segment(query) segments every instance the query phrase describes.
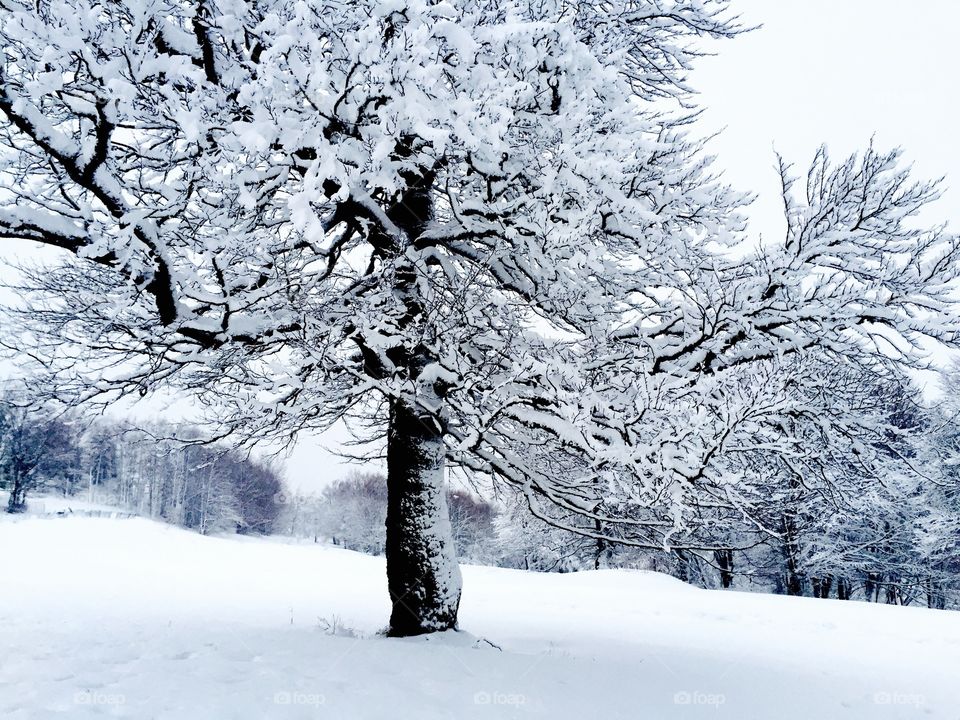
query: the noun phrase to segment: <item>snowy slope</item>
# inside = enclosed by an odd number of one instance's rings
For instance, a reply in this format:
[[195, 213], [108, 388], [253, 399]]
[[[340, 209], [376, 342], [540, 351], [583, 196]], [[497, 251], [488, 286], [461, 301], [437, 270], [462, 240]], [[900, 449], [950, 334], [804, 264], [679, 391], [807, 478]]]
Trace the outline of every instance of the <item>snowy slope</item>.
[[465, 633], [396, 641], [375, 635], [388, 617], [383, 560], [327, 547], [244, 538], [208, 538], [141, 519], [28, 518], [0, 521], [3, 563], [0, 599], [0, 717], [14, 719], [110, 717], [143, 718], [513, 718], [725, 718], [775, 720], [795, 718], [960, 718], [960, 615], [955, 613], [695, 589], [662, 575], [624, 570], [552, 575], [467, 566], [461, 620]]

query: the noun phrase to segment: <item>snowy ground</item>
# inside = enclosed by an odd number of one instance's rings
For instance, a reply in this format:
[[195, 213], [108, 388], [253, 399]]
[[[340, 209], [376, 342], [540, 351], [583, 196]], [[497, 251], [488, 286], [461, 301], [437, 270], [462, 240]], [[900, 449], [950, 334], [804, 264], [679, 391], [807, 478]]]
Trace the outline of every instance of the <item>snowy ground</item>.
[[[73, 515], [88, 516], [92, 515], [107, 516], [128, 516], [134, 513], [119, 508], [113, 505], [98, 502], [94, 500], [84, 499], [80, 496], [70, 497], [64, 497], [56, 495], [45, 495], [37, 497], [29, 497], [25, 512], [27, 516]], [[0, 511], [6, 508], [9, 497], [8, 493], [0, 490]]]
[[0, 521], [3, 562], [0, 589], [0, 718], [21, 719], [109, 717], [216, 720], [227, 718], [578, 718], [735, 718], [739, 720], [930, 718], [960, 720], [960, 613], [700, 590], [656, 574], [628, 570], [552, 575], [467, 566], [461, 620], [465, 632], [405, 641], [376, 636], [388, 617], [383, 560], [328, 547], [244, 538], [209, 538], [141, 519], [27, 517]]

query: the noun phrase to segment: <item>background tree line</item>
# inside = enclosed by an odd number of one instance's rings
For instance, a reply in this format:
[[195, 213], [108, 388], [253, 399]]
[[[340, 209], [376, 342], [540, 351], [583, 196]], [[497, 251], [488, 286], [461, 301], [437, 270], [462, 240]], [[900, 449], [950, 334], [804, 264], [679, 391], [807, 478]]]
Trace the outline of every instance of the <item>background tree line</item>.
[[29, 495], [43, 492], [84, 501], [107, 504], [204, 533], [231, 531], [246, 533], [271, 533], [278, 509], [275, 498], [282, 489], [279, 474], [267, 464], [252, 459], [245, 454], [200, 442], [200, 431], [157, 422], [137, 428], [106, 421], [89, 423], [76, 416], [54, 414], [0, 399], [0, 486], [8, 491], [7, 512], [18, 513], [26, 510]]
[[[695, 585], [943, 608], [960, 608], [960, 386], [960, 371], [945, 374], [942, 401], [931, 407], [902, 375], [881, 382], [841, 366], [792, 369], [793, 384], [810, 412], [784, 412], [783, 420], [798, 443], [795, 453], [764, 453], [760, 442], [741, 462], [738, 501], [750, 507], [740, 516], [728, 504], [702, 505], [681, 546], [654, 549], [610, 541], [603, 526], [596, 538], [575, 533], [529, 514], [524, 496], [448, 487], [446, 497], [457, 555], [472, 563], [549, 572], [607, 568], [649, 569], [669, 573]], [[142, 428], [33, 411], [8, 399], [0, 404], [0, 485], [9, 492], [8, 512], [23, 511], [29, 493], [43, 492], [113, 505], [201, 532], [275, 533], [325, 542], [369, 554], [384, 554], [387, 478], [375, 472], [355, 472], [314, 494], [288, 491], [275, 468], [236, 452], [200, 442], [200, 431], [157, 422]], [[819, 415], [830, 412], [860, 417], [847, 436], [818, 432]]]
[[[659, 550], [610, 541], [603, 526], [594, 537], [571, 533], [560, 522], [548, 522], [529, 514], [524, 495], [500, 495], [492, 503], [464, 490], [448, 490], [447, 498], [458, 555], [471, 562], [538, 571], [562, 572], [604, 568], [650, 569], [669, 573], [698, 586], [748, 589], [793, 595], [946, 608], [960, 608], [960, 425], [960, 371], [944, 375], [942, 399], [934, 405], [923, 402], [919, 389], [900, 373], [881, 377], [860, 372], [857, 367], [819, 363], [792, 366], [785, 375], [792, 399], [779, 417], [797, 446], [790, 451], [765, 452], [761, 430], [751, 450], [727, 470], [736, 475], [741, 491], [730, 502], [701, 505], [678, 545]], [[386, 482], [382, 475], [355, 474], [314, 495], [295, 494], [287, 497], [277, 531], [300, 537], [324, 538], [346, 548], [374, 554], [383, 554]], [[773, 378], [757, 377], [757, 384], [770, 384]]]

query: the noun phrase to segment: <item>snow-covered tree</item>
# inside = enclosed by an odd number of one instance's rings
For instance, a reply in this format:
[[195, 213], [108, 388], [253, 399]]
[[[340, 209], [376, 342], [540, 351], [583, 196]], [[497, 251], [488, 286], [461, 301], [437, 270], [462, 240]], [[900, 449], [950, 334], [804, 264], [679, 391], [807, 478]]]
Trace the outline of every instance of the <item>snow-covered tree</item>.
[[85, 442], [92, 445], [81, 471], [92, 476], [101, 472], [104, 464], [108, 466], [108, 473], [99, 475], [98, 492], [102, 501], [115, 503], [145, 516], [157, 518], [204, 533], [231, 531], [264, 534], [271, 533], [280, 510], [277, 500], [283, 488], [277, 472], [267, 464], [220, 446], [202, 443], [195, 428], [155, 422], [134, 427], [101, 423], [93, 426]]
[[960, 362], [955, 361], [942, 375], [942, 399], [931, 413], [932, 417], [927, 424], [925, 436], [927, 440], [922, 449], [932, 480], [926, 484], [918, 501], [922, 508], [922, 522], [914, 526], [914, 541], [923, 560], [927, 583], [927, 603], [929, 607], [960, 606]]
[[353, 416], [382, 419], [388, 444], [387, 558], [392, 634], [404, 635], [455, 627], [461, 589], [443, 487], [446, 464], [518, 489], [533, 514], [581, 533], [649, 546], [681, 545], [700, 508], [738, 503], [727, 461], [756, 438], [770, 393], [751, 386], [755, 365], [813, 349], [868, 360], [882, 354], [908, 363], [922, 337], [956, 343], [959, 322], [947, 313], [948, 290], [958, 271], [956, 240], [941, 230], [916, 229], [910, 219], [938, 193], [935, 186], [911, 181], [895, 153], [867, 152], [835, 165], [819, 154], [799, 194], [783, 170], [788, 235], [744, 254], [740, 196], [713, 180], [700, 145], [686, 135], [693, 106], [686, 76], [703, 37], [729, 37], [739, 31], [723, 0], [636, 0], [604, 3], [551, 0], [350, 1], [2, 0], [0, 90], [2, 177], [0, 235], [60, 247], [79, 258], [25, 279], [30, 330], [5, 341], [40, 360], [60, 393], [95, 402], [169, 385], [195, 392], [225, 435], [282, 439]]
[[465, 490], [459, 489], [450, 489], [447, 496], [453, 538], [458, 556], [476, 564], [494, 564], [496, 557], [496, 547], [494, 525], [496, 514], [495, 506]]
[[[776, 377], [789, 378], [789, 392], [783, 392], [779, 412], [786, 436], [794, 439], [793, 448], [780, 441], [770, 453], [761, 442], [742, 458], [739, 496], [755, 525], [726, 515], [702, 541], [723, 541], [736, 548], [737, 576], [786, 594], [870, 600], [908, 604], [943, 586], [942, 557], [958, 545], [944, 534], [943, 516], [950, 514], [944, 475], [946, 454], [936, 429], [939, 425], [937, 409], [924, 406], [918, 392], [903, 375], [893, 371], [883, 374], [848, 363], [827, 362], [822, 358], [809, 357], [777, 370]], [[717, 572], [724, 572], [717, 557]]]
[[314, 542], [319, 542], [322, 534], [324, 504], [319, 495], [283, 490], [275, 499], [280, 508], [276, 522], [277, 532], [297, 538], [312, 538]]
[[0, 397], [0, 486], [8, 490], [7, 512], [18, 513], [26, 510], [28, 493], [41, 489], [58, 489], [66, 492], [79, 476], [77, 435], [65, 420], [19, 396]]
[[377, 555], [383, 554], [385, 547], [385, 524], [387, 489], [385, 477], [376, 473], [355, 473], [325, 488], [321, 494], [318, 518], [319, 532], [335, 544], [349, 549]]

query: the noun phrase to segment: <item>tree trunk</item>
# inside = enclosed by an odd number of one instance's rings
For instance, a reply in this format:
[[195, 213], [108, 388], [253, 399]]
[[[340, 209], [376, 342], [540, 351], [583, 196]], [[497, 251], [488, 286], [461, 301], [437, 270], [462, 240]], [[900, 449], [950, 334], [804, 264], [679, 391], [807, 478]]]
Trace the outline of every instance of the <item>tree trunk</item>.
[[[461, 581], [444, 486], [445, 447], [439, 419], [444, 413], [421, 412], [415, 401], [395, 397], [391, 400], [387, 445], [388, 487], [385, 549], [388, 583], [392, 606], [389, 635], [408, 636], [456, 628], [461, 589]], [[428, 341], [435, 336], [429, 310], [421, 294], [423, 278], [414, 262], [403, 259], [433, 215], [433, 188], [437, 168], [418, 167], [400, 172], [406, 186], [385, 212], [400, 233], [389, 234], [385, 228], [373, 228], [370, 243], [396, 262], [392, 292], [403, 313], [396, 318], [398, 345], [385, 352], [395, 373], [398, 368], [417, 389], [416, 396], [426, 400], [429, 407], [442, 408], [446, 391], [441, 382], [419, 378], [425, 369], [436, 362]], [[374, 352], [367, 348], [368, 366], [375, 378], [387, 373]], [[409, 157], [413, 138], [406, 138], [394, 147], [394, 157], [399, 160]]]
[[850, 600], [852, 595], [852, 583], [845, 578], [839, 578], [837, 582], [837, 596], [838, 600]]
[[946, 604], [945, 597], [941, 584], [936, 582], [931, 578], [926, 582], [927, 600], [927, 607], [933, 609], [945, 609]]
[[784, 513], [782, 518], [783, 550], [786, 565], [785, 582], [786, 594], [793, 596], [803, 596], [803, 579], [799, 570], [797, 560], [799, 550], [793, 518]]
[[[607, 551], [607, 545], [605, 540], [597, 537], [595, 545], [594, 570], [599, 570], [601, 567], [602, 559]], [[595, 523], [595, 529], [598, 535], [602, 533], [602, 524], [600, 520], [596, 518]]]
[[456, 628], [461, 589], [461, 576], [457, 563], [444, 486], [445, 449], [440, 430], [429, 416], [421, 418], [416, 410], [401, 401], [395, 400], [391, 403], [387, 446], [388, 490], [385, 549], [389, 592], [392, 603], [389, 634], [393, 636], [408, 636]]
[[13, 482], [9, 493], [7, 509], [7, 513], [21, 513], [26, 511], [26, 483], [20, 475], [15, 473]]
[[727, 550], [718, 550], [714, 551], [714, 558], [720, 570], [721, 587], [728, 590], [733, 584], [734, 575], [733, 570], [734, 565], [733, 550], [728, 548]]
[[832, 587], [832, 576], [828, 575], [822, 577], [815, 577], [811, 579], [813, 595], [816, 598], [825, 599], [829, 599], [829, 595]]

